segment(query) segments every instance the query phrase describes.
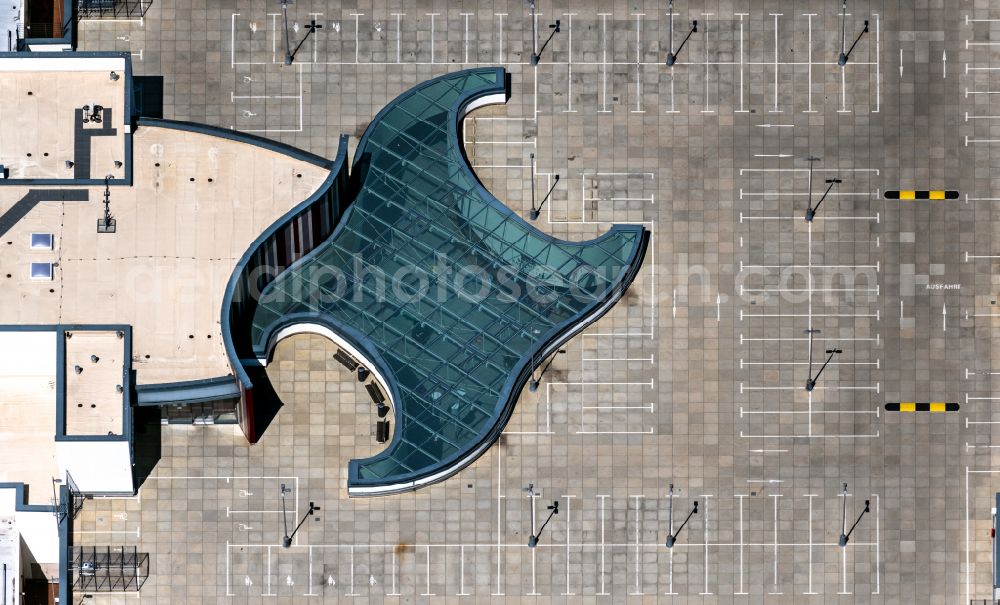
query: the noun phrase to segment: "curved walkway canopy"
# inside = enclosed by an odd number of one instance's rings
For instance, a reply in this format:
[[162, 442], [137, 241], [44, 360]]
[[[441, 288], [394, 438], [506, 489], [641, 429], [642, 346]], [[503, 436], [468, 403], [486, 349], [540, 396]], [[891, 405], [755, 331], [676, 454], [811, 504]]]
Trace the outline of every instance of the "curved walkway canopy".
[[641, 264], [649, 234], [639, 225], [616, 225], [596, 240], [579, 243], [557, 240], [533, 228], [487, 192], [472, 172], [461, 142], [461, 119], [470, 108], [508, 99], [508, 86], [503, 68], [466, 70], [430, 80], [396, 98], [372, 122], [357, 149], [351, 177], [354, 198], [329, 238], [274, 278], [263, 290], [253, 314], [250, 338], [256, 358], [267, 359], [280, 337], [313, 326], [318, 333], [333, 333], [348, 343], [385, 382], [398, 424], [388, 448], [374, 457], [350, 462], [348, 485], [351, 495], [399, 492], [447, 478], [474, 460], [498, 438], [532, 369], [573, 335], [602, 315], [621, 297]]

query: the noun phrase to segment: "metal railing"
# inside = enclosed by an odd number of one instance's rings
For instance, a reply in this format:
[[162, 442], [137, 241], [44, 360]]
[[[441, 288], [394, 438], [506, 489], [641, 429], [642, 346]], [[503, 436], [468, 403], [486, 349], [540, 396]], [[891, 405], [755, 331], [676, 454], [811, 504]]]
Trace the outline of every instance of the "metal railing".
[[82, 509], [86, 497], [80, 490], [75, 482], [72, 478], [68, 470], [66, 471], [66, 483], [70, 496], [70, 514], [74, 520], [78, 514]]
[[143, 17], [151, 5], [153, 0], [77, 0], [77, 18], [82, 19], [137, 19]]
[[136, 547], [86, 546], [73, 547], [72, 564], [70, 570], [74, 577], [72, 584], [75, 591], [90, 592], [122, 592], [141, 589], [149, 574], [149, 553], [138, 553]]

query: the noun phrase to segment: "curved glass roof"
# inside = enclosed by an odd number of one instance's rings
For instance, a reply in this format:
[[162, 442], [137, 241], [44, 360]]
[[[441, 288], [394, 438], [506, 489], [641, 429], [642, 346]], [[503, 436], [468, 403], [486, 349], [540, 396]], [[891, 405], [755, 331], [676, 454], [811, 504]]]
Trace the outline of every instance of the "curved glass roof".
[[356, 198], [327, 242], [277, 277], [262, 293], [253, 321], [252, 337], [258, 355], [267, 355], [268, 340], [277, 329], [300, 323], [322, 324], [347, 340], [386, 378], [394, 407], [397, 428], [387, 449], [372, 458], [351, 461], [348, 484], [354, 494], [398, 491], [447, 477], [469, 463], [498, 437], [532, 368], [579, 329], [599, 317], [622, 295], [642, 260], [648, 237], [642, 226], [617, 225], [601, 237], [584, 243], [563, 242], [537, 231], [488, 193], [472, 173], [460, 141], [460, 122], [468, 103], [489, 95], [508, 95], [503, 68], [460, 71], [426, 82], [395, 99], [372, 122], [357, 149], [353, 170]]

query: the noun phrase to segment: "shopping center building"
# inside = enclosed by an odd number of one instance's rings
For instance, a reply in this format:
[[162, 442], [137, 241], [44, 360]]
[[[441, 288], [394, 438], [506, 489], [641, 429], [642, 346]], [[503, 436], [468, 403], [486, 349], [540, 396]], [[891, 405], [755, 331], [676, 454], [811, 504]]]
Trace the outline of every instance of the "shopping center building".
[[0, 169], [0, 342], [0, 442], [4, 451], [22, 454], [0, 458], [0, 560], [24, 583], [58, 577], [64, 602], [79, 576], [69, 535], [75, 503], [86, 495], [133, 495], [142, 481], [140, 416], [182, 423], [238, 422], [251, 444], [259, 439], [282, 405], [266, 373], [277, 342], [300, 332], [320, 333], [338, 345], [337, 359], [364, 380], [378, 411], [384, 450], [371, 458], [349, 461], [349, 494], [376, 495], [410, 490], [448, 478], [475, 460], [498, 439], [533, 371], [573, 336], [603, 315], [622, 297], [642, 263], [649, 235], [640, 225], [617, 225], [595, 240], [573, 243], [552, 238], [519, 217], [486, 190], [472, 171], [461, 142], [462, 120], [469, 111], [509, 99], [509, 77], [501, 67], [465, 70], [427, 81], [394, 100], [373, 119], [349, 163], [346, 135], [332, 160], [238, 131], [149, 117], [156, 114], [133, 78], [128, 53], [0, 53]]

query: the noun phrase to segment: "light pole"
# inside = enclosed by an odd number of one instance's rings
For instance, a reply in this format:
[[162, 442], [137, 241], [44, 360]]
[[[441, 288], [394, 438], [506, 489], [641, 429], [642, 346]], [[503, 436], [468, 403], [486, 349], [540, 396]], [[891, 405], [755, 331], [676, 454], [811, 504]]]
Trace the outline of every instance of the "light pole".
[[531, 62], [532, 66], [537, 65], [538, 60], [537, 43], [536, 20], [536, 4], [535, 0], [527, 0], [530, 10], [530, 17], [532, 32], [532, 43]]
[[529, 383], [529, 391], [534, 393], [538, 389], [540, 381], [549, 367], [550, 367], [557, 355], [565, 353], [565, 349], [558, 349], [555, 354], [550, 357], [548, 362], [540, 371], [536, 379], [533, 372], [532, 377]]
[[291, 65], [292, 61], [292, 57], [288, 25], [287, 12], [288, 6], [292, 0], [279, 0], [282, 9], [284, 30], [285, 51], [284, 64], [287, 65]]
[[845, 51], [846, 47], [846, 22], [847, 0], [843, 0], [842, 5], [842, 26], [841, 47], [841, 51], [838, 60], [838, 64], [842, 66], [846, 64], [847, 56]]
[[[557, 20], [548, 26], [551, 30], [550, 34], [542, 46], [537, 52], [533, 51], [531, 57], [531, 65], [534, 66], [538, 65], [541, 55], [554, 36], [555, 33], [560, 33], [561, 20]], [[533, 36], [534, 34], [534, 17], [533, 19]]]
[[[536, 208], [534, 205], [534, 194], [532, 198], [532, 208], [530, 209], [529, 216], [532, 221], [536, 220], [539, 216], [542, 208], [551, 195], [558, 183], [560, 178], [560, 174], [556, 174], [552, 185], [546, 195]], [[532, 179], [534, 184], [534, 176]]]
[[[536, 533], [532, 533], [529, 538], [528, 543], [528, 548], [535, 548], [537, 545], [542, 533], [547, 525], [554, 515], [558, 514], [559, 510], [558, 509], [559, 505], [558, 501], [555, 501], [550, 505], [546, 509], [550, 511], [548, 517]], [[534, 525], [534, 520], [532, 522]]]
[[675, 53], [673, 50], [672, 39], [673, 2], [673, 0], [670, 0], [669, 7], [669, 40], [668, 45], [669, 49], [666, 60], [666, 65], [671, 66], [675, 65], [677, 57], [693, 33], [697, 32], [698, 23], [697, 19], [692, 21], [692, 28], [682, 42]]
[[[808, 179], [808, 187], [807, 208], [812, 209], [812, 202], [811, 204], [812, 196], [813, 168], [814, 163], [820, 161], [820, 158], [811, 155], [807, 160], [809, 164]], [[806, 220], [811, 222], [810, 217]], [[807, 210], [807, 217], [809, 216]]]
[[302, 40], [301, 39], [293, 51], [291, 48], [291, 43], [289, 34], [287, 14], [288, 5], [294, 0], [279, 0], [282, 9], [284, 29], [285, 47], [284, 65], [291, 65], [296, 54], [311, 34], [315, 33], [317, 29], [322, 29], [323, 26], [317, 23], [314, 18], [306, 27], [306, 33]]
[[864, 508], [850, 529], [846, 531], [847, 490], [847, 484], [844, 482], [842, 495], [844, 500], [842, 522], [842, 530], [837, 544], [842, 548], [847, 546], [850, 537], [864, 515], [870, 511], [870, 501], [866, 499]]
[[807, 379], [806, 387], [806, 391], [813, 391], [816, 383], [820, 377], [820, 376], [832, 359], [834, 355], [844, 352], [840, 349], [829, 349], [825, 351], [829, 356], [815, 376]]
[[820, 330], [809, 327], [805, 332], [808, 336], [809, 341], [808, 348], [808, 365], [806, 386], [805, 387], [807, 391], [812, 391], [815, 385], [815, 382], [812, 378], [813, 354], [813, 342], [814, 334], [820, 333]]
[[835, 178], [833, 179], [826, 179], [825, 182], [828, 186], [822, 197], [820, 199], [815, 206], [811, 206], [811, 186], [810, 189], [810, 206], [807, 210], [805, 216], [806, 222], [812, 222], [815, 217], [816, 212], [831, 190], [836, 184], [840, 184], [843, 180]]
[[692, 516], [698, 512], [698, 501], [693, 501], [693, 508], [684, 521], [678, 528], [676, 533], [673, 531], [672, 518], [673, 484], [670, 484], [669, 489], [669, 532], [664, 545], [669, 549], [674, 547], [677, 538]]
[[868, 20], [865, 20], [863, 29], [858, 36], [850, 48], [845, 51], [846, 43], [846, 20], [847, 0], [843, 0], [842, 11], [842, 40], [841, 51], [838, 60], [838, 65], [842, 67], [848, 63], [849, 56], [863, 35], [869, 31], [869, 24]]
[[293, 538], [309, 516], [313, 516], [315, 512], [321, 508], [311, 501], [309, 503], [309, 508], [301, 520], [291, 533], [288, 532], [287, 513], [285, 501], [285, 497], [290, 491], [285, 484], [281, 484], [281, 489], [282, 507], [284, 527], [284, 535], [282, 541], [282, 547], [287, 549], [291, 546]]
[[841, 349], [829, 349], [825, 350], [828, 357], [815, 376], [812, 375], [813, 359], [813, 340], [814, 334], [819, 334], [821, 330], [809, 328], [804, 331], [809, 337], [809, 348], [808, 373], [805, 390], [810, 392], [814, 390], [816, 383], [823, 372], [834, 356], [843, 352]]
[[314, 18], [306, 27], [306, 34], [291, 53], [290, 55], [286, 55], [285, 62], [286, 65], [291, 65], [292, 61], [299, 50], [311, 34], [315, 33], [317, 29], [322, 29], [323, 26], [317, 23]]

